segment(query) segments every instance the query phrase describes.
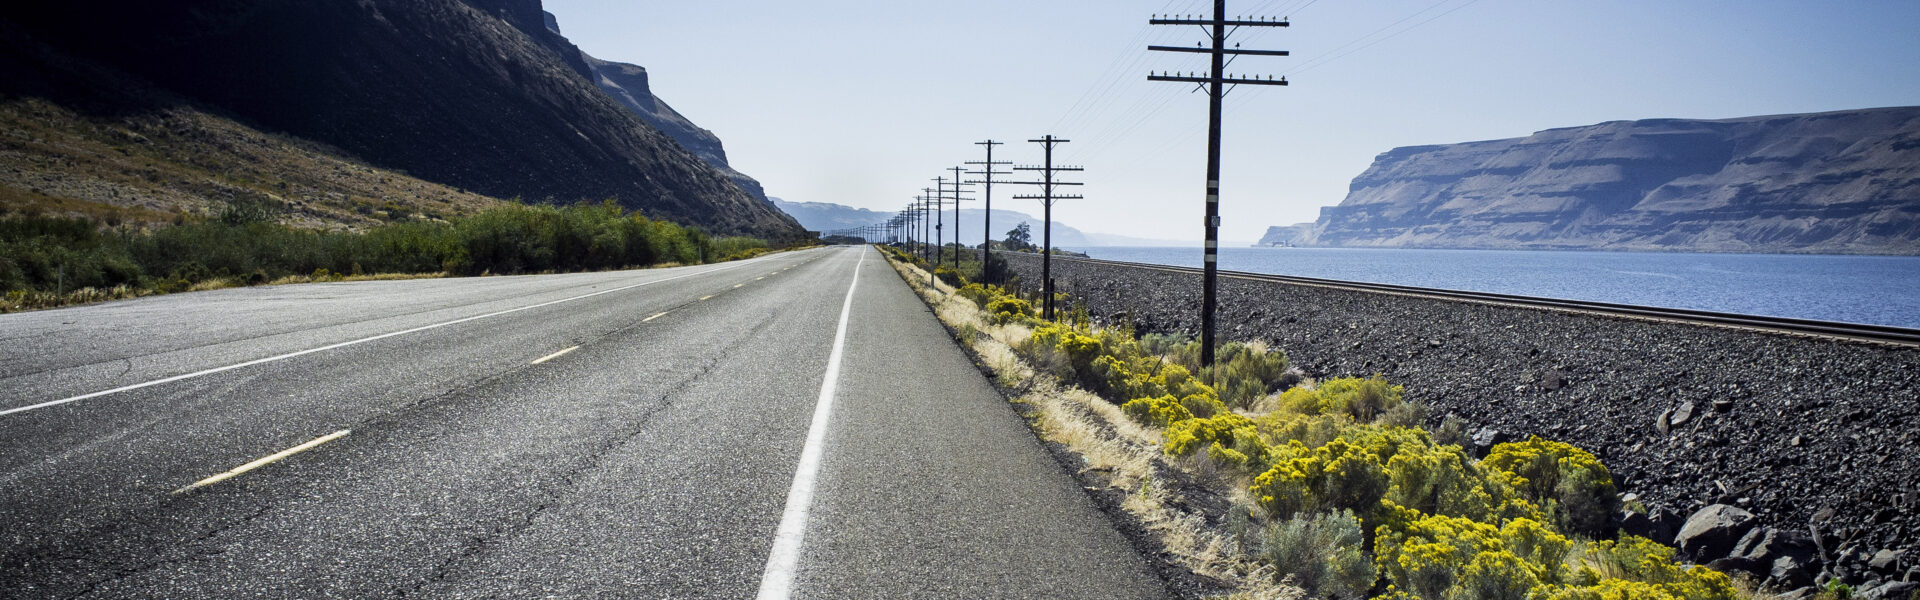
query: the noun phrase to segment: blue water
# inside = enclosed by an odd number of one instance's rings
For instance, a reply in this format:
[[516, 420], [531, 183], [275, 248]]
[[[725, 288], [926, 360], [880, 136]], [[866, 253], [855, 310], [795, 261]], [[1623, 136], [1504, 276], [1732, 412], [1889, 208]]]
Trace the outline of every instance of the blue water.
[[[1920, 328], [1920, 257], [1462, 250], [1290, 248], [1221, 248], [1220, 268], [1230, 270], [1532, 296]], [[1133, 247], [1071, 248], [1099, 259], [1198, 267], [1203, 256], [1199, 248]]]

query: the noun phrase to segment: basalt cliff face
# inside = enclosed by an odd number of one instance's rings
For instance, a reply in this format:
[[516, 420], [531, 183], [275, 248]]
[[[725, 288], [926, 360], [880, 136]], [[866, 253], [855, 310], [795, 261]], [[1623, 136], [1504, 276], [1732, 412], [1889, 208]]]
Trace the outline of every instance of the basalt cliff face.
[[1526, 138], [1398, 148], [1378, 156], [1371, 167], [1353, 181], [1348, 196], [1340, 205], [1326, 208], [1299, 244], [1321, 246], [1522, 249], [1657, 250], [1671, 251], [1920, 254], [1920, 106], [1716, 120], [1653, 119], [1541, 131]]
[[[697, 125], [674, 109], [652, 92], [646, 69], [640, 65], [598, 59], [575, 49], [569, 56], [577, 56], [589, 77], [604, 92], [644, 121], [669, 137], [731, 180], [749, 194], [763, 201], [768, 199], [761, 184], [730, 165], [721, 140], [712, 132]], [[544, 13], [545, 28], [556, 37], [562, 33], [557, 18], [550, 13]]]
[[[373, 165], [493, 197], [562, 202], [613, 198], [650, 216], [701, 226], [713, 232], [785, 239], [805, 236], [798, 224], [602, 91], [594, 67], [568, 40], [548, 28], [538, 0], [364, 0], [356, 2], [257, 2], [250, 0], [177, 0], [173, 1], [77, 0], [0, 9], [0, 22], [10, 34], [152, 85], [168, 94], [266, 131], [317, 142]], [[109, 105], [55, 93], [50, 100], [90, 112], [148, 113], [169, 107]], [[30, 96], [58, 86], [9, 84], [2, 91]]]

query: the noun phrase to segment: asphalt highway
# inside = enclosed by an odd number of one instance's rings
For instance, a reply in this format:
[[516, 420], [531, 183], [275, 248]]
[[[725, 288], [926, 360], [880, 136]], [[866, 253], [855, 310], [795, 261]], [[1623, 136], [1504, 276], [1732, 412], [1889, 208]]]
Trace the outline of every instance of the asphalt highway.
[[388, 597], [873, 598], [1158, 598], [1165, 586], [1042, 447], [877, 253], [861, 246], [779, 254], [719, 265], [604, 273], [269, 286], [172, 295], [0, 317], [0, 598], [384, 598]]

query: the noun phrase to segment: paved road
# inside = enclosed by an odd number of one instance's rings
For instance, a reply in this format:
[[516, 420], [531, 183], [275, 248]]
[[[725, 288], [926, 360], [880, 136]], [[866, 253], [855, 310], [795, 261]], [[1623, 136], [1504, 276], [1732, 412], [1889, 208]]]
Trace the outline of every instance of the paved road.
[[[391, 597], [882, 598], [1148, 598], [1164, 596], [1162, 584], [1043, 450], [876, 252], [836, 247], [718, 265], [594, 274], [275, 286], [166, 296], [0, 318], [0, 597]], [[308, 449], [201, 488], [195, 482], [303, 445]]]

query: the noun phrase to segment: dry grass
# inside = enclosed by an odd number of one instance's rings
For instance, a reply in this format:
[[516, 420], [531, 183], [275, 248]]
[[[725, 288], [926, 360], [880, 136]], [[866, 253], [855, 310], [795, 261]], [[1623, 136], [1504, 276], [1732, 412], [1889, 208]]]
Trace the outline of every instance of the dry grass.
[[111, 224], [162, 223], [184, 214], [206, 219], [241, 198], [271, 208], [274, 220], [291, 226], [323, 229], [360, 228], [398, 220], [436, 219], [467, 215], [500, 204], [500, 200], [359, 163], [310, 142], [261, 132], [223, 117], [181, 106], [124, 116], [98, 116], [79, 113], [41, 99], [21, 97], [0, 102], [0, 202], [0, 210], [84, 217]]
[[[927, 272], [911, 265], [889, 260], [906, 282], [923, 297], [938, 317], [957, 331], [979, 332], [963, 340], [994, 373], [1000, 384], [1017, 394], [1010, 401], [1031, 407], [1034, 416], [1029, 422], [1043, 440], [1060, 444], [1078, 459], [1083, 486], [1092, 478], [1127, 494], [1120, 507], [1140, 522], [1170, 554], [1173, 561], [1199, 575], [1225, 582], [1237, 589], [1226, 598], [1252, 600], [1296, 600], [1305, 596], [1301, 589], [1275, 580], [1271, 570], [1246, 557], [1235, 537], [1221, 526], [1209, 525], [1204, 515], [1182, 510], [1177, 488], [1156, 481], [1156, 473], [1180, 472], [1196, 480], [1224, 481], [1227, 476], [1213, 471], [1203, 456], [1197, 461], [1170, 461], [1159, 449], [1160, 432], [1128, 419], [1117, 405], [1033, 369], [1013, 351], [1013, 346], [1031, 335], [1031, 329], [1021, 324], [993, 325], [979, 305], [953, 294], [953, 288], [928, 277]], [[1236, 481], [1225, 486], [1229, 496], [1246, 503], [1246, 484]]]

